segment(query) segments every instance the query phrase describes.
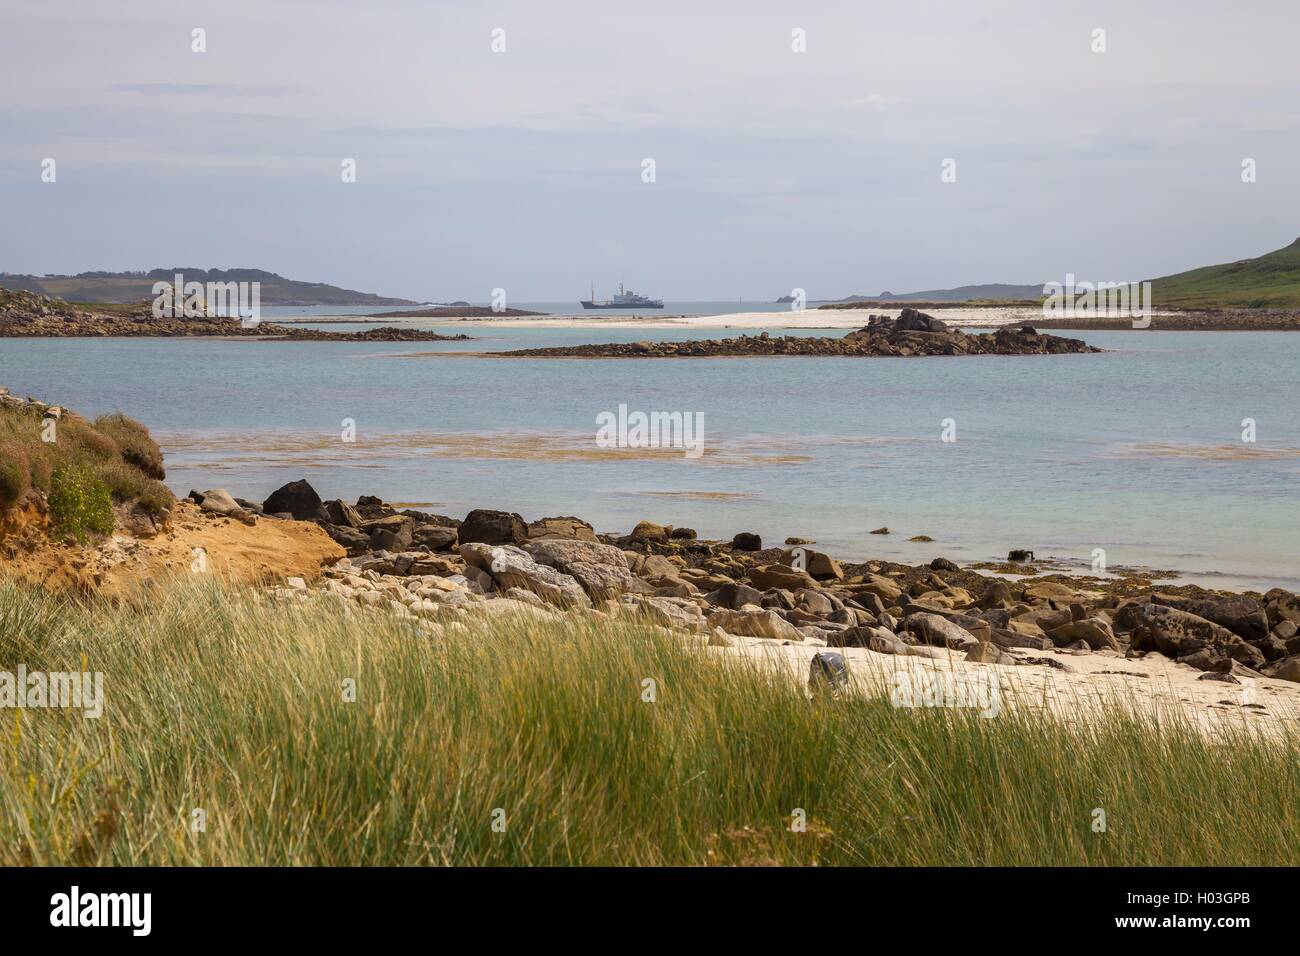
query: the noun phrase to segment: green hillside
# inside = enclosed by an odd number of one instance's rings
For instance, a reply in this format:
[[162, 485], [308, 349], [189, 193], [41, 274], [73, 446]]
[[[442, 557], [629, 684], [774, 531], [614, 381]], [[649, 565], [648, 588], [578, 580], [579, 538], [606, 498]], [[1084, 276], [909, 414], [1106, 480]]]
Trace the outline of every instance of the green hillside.
[[70, 302], [131, 303], [153, 298], [152, 287], [158, 281], [171, 282], [177, 273], [183, 274], [186, 281], [213, 282], [261, 282], [260, 299], [262, 305], [416, 305], [412, 300], [387, 297], [345, 289], [327, 284], [292, 280], [264, 270], [246, 269], [219, 270], [177, 267], [140, 272], [86, 272], [71, 276], [61, 275], [41, 276], [0, 273], [0, 287], [58, 297]]
[[1286, 247], [1258, 257], [1225, 264], [1203, 267], [1153, 280], [1152, 297], [1157, 307], [1204, 308], [1215, 307], [1262, 308], [1300, 308], [1300, 238]]

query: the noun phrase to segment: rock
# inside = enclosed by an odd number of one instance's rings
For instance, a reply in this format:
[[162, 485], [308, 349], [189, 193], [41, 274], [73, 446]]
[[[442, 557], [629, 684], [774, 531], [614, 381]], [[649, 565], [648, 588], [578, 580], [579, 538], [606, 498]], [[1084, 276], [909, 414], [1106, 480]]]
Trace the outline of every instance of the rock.
[[304, 478], [281, 486], [264, 500], [263, 509], [266, 514], [289, 513], [296, 520], [329, 520], [320, 497], [312, 487]]
[[742, 532], [735, 535], [732, 541], [732, 546], [734, 550], [750, 552], [754, 552], [762, 550], [762, 546], [761, 537], [757, 534], [746, 532]]
[[395, 522], [388, 522], [384, 524], [368, 523], [370, 534], [371, 547], [375, 550], [384, 550], [397, 552], [406, 551], [413, 545], [413, 520], [400, 515]]
[[929, 567], [933, 570], [938, 571], [955, 572], [960, 570], [958, 566], [953, 562], [945, 558], [937, 557], [931, 561]]
[[1280, 665], [1274, 668], [1269, 676], [1276, 679], [1294, 682], [1300, 682], [1300, 656], [1294, 656], [1289, 658]]
[[1115, 626], [1132, 632], [1131, 645], [1136, 650], [1158, 650], [1170, 657], [1179, 658], [1207, 646], [1221, 648], [1237, 643], [1244, 644], [1239, 637], [1223, 627], [1191, 613], [1160, 605], [1137, 603], [1130, 603], [1121, 608], [1115, 616]]
[[477, 543], [493, 545], [522, 545], [528, 541], [528, 527], [518, 514], [495, 510], [475, 509], [468, 514], [461, 524], [458, 534], [460, 544]]
[[459, 533], [457, 527], [425, 523], [415, 526], [412, 532], [412, 543], [416, 546], [426, 547], [432, 551], [446, 551], [453, 550], [459, 542]]
[[841, 654], [828, 651], [818, 651], [810, 661], [809, 680], [809, 690], [815, 696], [828, 696], [836, 698], [847, 689], [849, 681], [848, 665]]
[[794, 593], [796, 607], [800, 608], [809, 614], [819, 618], [828, 616], [836, 610], [836, 606], [828, 595], [819, 590], [803, 588]]
[[624, 593], [638, 591], [646, 586], [626, 568], [610, 564], [573, 561], [565, 565], [565, 573], [573, 577], [581, 586], [593, 603], [597, 604], [605, 600], [616, 599]]
[[1068, 586], [1055, 582], [1046, 581], [1030, 584], [1025, 591], [1027, 599], [1045, 601], [1049, 600], [1062, 601], [1071, 601], [1075, 599], [1077, 593]]
[[360, 528], [364, 519], [352, 506], [338, 499], [334, 499], [323, 503], [326, 515], [326, 520], [331, 524], [339, 526], [354, 528]]
[[968, 650], [965, 660], [969, 662], [994, 664], [1015, 665], [1017, 661], [1015, 657], [1003, 651], [991, 642], [979, 642]]
[[944, 322], [930, 315], [909, 307], [904, 307], [900, 313], [899, 317], [892, 322], [892, 330], [897, 331], [929, 332], [933, 333], [947, 331], [948, 327]]
[[328, 535], [345, 549], [350, 556], [356, 556], [369, 550], [371, 546], [371, 536], [365, 532], [358, 529], [346, 526], [330, 524], [324, 524], [323, 528]]
[[976, 637], [964, 628], [936, 614], [923, 613], [910, 615], [907, 620], [908, 629], [925, 643], [935, 646], [945, 646], [953, 649], [965, 650], [979, 643]]
[[632, 602], [632, 606], [640, 613], [653, 622], [665, 627], [695, 631], [703, 630], [705, 623], [701, 610], [691, 602], [664, 597], [625, 595], [623, 600]]
[[749, 569], [748, 578], [754, 587], [764, 591], [775, 588], [793, 591], [803, 588], [816, 588], [818, 583], [808, 574], [780, 564], [774, 564]]
[[1092, 651], [1107, 648], [1117, 651], [1122, 649], [1114, 634], [1110, 623], [1102, 617], [1093, 617], [1082, 620], [1075, 621], [1059, 626], [1048, 631], [1047, 635], [1057, 646], [1064, 646], [1076, 641], [1083, 641]]
[[659, 555], [645, 555], [640, 557], [637, 565], [632, 571], [645, 580], [657, 586], [673, 586], [679, 582], [682, 569], [666, 557]]
[[887, 606], [900, 598], [902, 594], [902, 588], [893, 580], [884, 576], [873, 574], [867, 574], [862, 582], [852, 586], [855, 593], [866, 592], [874, 594], [882, 600]]
[[523, 548], [536, 562], [567, 572], [570, 564], [577, 563], [604, 565], [624, 570], [628, 569], [627, 557], [619, 548], [598, 542], [575, 539], [543, 539], [530, 542]]
[[1287, 620], [1280, 620], [1272, 629], [1272, 634], [1280, 640], [1287, 641], [1296, 636], [1298, 630], [1300, 630], [1295, 622]]
[[225, 516], [231, 516], [243, 510], [235, 501], [233, 497], [223, 488], [218, 488], [202, 492], [200, 498], [200, 507], [203, 511]]
[[1272, 589], [1265, 595], [1267, 615], [1270, 625], [1276, 626], [1285, 620], [1300, 626], [1300, 599], [1296, 595], [1281, 589]]
[[530, 540], [557, 539], [569, 539], [596, 543], [598, 539], [591, 525], [575, 517], [554, 517], [540, 519], [527, 525], [527, 533]]
[[1178, 609], [1205, 619], [1224, 627], [1248, 641], [1266, 637], [1270, 629], [1264, 606], [1254, 599], [1243, 595], [1206, 597], [1200, 599], [1160, 593], [1154, 593], [1151, 597], [1151, 603]]
[[880, 527], [869, 532], [870, 534], [877, 535], [887, 535], [891, 533], [889, 527]]
[[670, 531], [669, 536], [671, 540], [695, 540], [697, 537], [697, 533], [694, 529], [686, 527], [675, 527]]
[[844, 576], [840, 563], [826, 553], [802, 547], [796, 547], [784, 551], [779, 559], [780, 563], [804, 571], [817, 580], [841, 580]]
[[1012, 604], [1012, 594], [1007, 584], [1000, 580], [994, 580], [988, 587], [978, 603], [982, 609], [1008, 609]]
[[728, 634], [720, 627], [714, 627], [710, 629], [707, 646], [724, 647], [731, 647], [733, 644]]
[[1008, 552], [1007, 562], [1029, 562], [1035, 560], [1033, 551], [1021, 549], [1014, 549]]
[[648, 543], [667, 543], [669, 529], [649, 521], [643, 520], [634, 527], [628, 537], [629, 541], [635, 543], [639, 542]]
[[499, 590], [504, 591], [516, 587], [531, 591], [549, 603], [562, 607], [590, 607], [591, 602], [582, 586], [571, 576], [539, 564], [523, 550], [509, 545], [494, 546], [476, 542], [460, 544], [458, 551], [468, 564], [490, 575]]
[[728, 609], [737, 610], [745, 605], [759, 605], [762, 599], [762, 594], [754, 588], [746, 585], [732, 582], [724, 585], [716, 590], [706, 595], [704, 599], [714, 606]]
[[707, 619], [710, 626], [720, 627], [730, 634], [799, 642], [803, 640], [803, 635], [798, 628], [788, 622], [775, 612], [769, 609], [753, 611], [737, 611], [717, 608], [708, 612]]

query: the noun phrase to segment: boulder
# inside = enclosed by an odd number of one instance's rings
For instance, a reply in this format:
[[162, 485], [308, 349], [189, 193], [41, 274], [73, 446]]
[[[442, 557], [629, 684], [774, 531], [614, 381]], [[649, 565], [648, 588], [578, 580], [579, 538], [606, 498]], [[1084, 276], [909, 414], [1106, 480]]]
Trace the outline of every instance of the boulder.
[[771, 589], [782, 589], [792, 591], [802, 588], [815, 588], [818, 584], [808, 573], [780, 564], [774, 564], [749, 569], [748, 578], [755, 588], [765, 591]]
[[707, 619], [710, 627], [720, 627], [729, 634], [798, 642], [803, 640], [803, 634], [799, 629], [785, 620], [776, 612], [769, 609], [750, 611], [738, 611], [716, 608], [708, 612]]
[[627, 557], [619, 548], [596, 541], [554, 538], [531, 541], [523, 548], [536, 562], [568, 572], [568, 566], [574, 563], [604, 565], [624, 570], [628, 569]]
[[1268, 619], [1263, 606], [1259, 601], [1244, 595], [1219, 596], [1195, 598], [1159, 593], [1151, 595], [1152, 604], [1170, 607], [1193, 614], [1226, 628], [1246, 640], [1256, 640], [1267, 636], [1270, 630]]
[[747, 532], [741, 532], [734, 536], [732, 542], [732, 546], [734, 550], [750, 552], [756, 552], [762, 550], [762, 545], [761, 538], [758, 534]]
[[763, 594], [754, 588], [746, 585], [732, 582], [724, 585], [704, 597], [713, 606], [736, 610], [745, 605], [760, 605]]
[[201, 493], [200, 509], [204, 511], [225, 516], [233, 516], [243, 510], [226, 490], [222, 488], [216, 488]]
[[542, 518], [527, 525], [527, 533], [530, 540], [555, 539], [569, 539], [593, 542], [598, 542], [597, 537], [592, 526], [578, 518], [569, 516], [563, 517]]
[[968, 650], [965, 660], [969, 662], [994, 664], [1013, 665], [1017, 663], [1016, 658], [1002, 650], [992, 642], [979, 642]]
[[1289, 658], [1280, 665], [1275, 668], [1269, 676], [1277, 679], [1295, 682], [1300, 682], [1300, 656], [1294, 656]]
[[263, 504], [263, 509], [266, 514], [289, 513], [296, 520], [306, 521], [319, 520], [329, 520], [320, 498], [312, 486], [303, 478], [283, 485], [266, 498]]
[[948, 326], [943, 321], [910, 307], [902, 308], [902, 310], [898, 318], [893, 321], [892, 326], [893, 331], [904, 331], [938, 333], [948, 331]]
[[1157, 650], [1169, 657], [1179, 658], [1207, 646], [1221, 648], [1234, 644], [1244, 644], [1238, 636], [1221, 626], [1191, 613], [1156, 604], [1132, 603], [1120, 608], [1115, 617], [1115, 624], [1120, 630], [1132, 631], [1131, 646], [1136, 650]]
[[480, 543], [494, 545], [522, 545], [528, 541], [528, 527], [518, 514], [495, 510], [475, 509], [468, 514], [461, 524], [458, 537], [461, 544], [472, 543]]
[[1046, 634], [1057, 646], [1067, 646], [1077, 641], [1084, 641], [1092, 651], [1107, 648], [1117, 651], [1122, 649], [1113, 632], [1111, 625], [1105, 618], [1098, 616], [1067, 623], [1051, 629]]
[[430, 551], [446, 551], [454, 549], [459, 541], [458, 528], [451, 526], [427, 524], [416, 525], [412, 533], [412, 543], [417, 546], [427, 547]]
[[490, 575], [498, 590], [504, 591], [516, 587], [533, 592], [549, 603], [562, 607], [589, 607], [591, 602], [582, 586], [571, 576], [539, 564], [523, 550], [510, 545], [494, 546], [478, 542], [462, 543], [457, 550], [469, 565]]
[[629, 541], [635, 543], [663, 543], [667, 542], [670, 529], [649, 521], [644, 520], [637, 523], [628, 536]]
[[803, 547], [798, 547], [785, 550], [779, 559], [780, 563], [803, 570], [817, 580], [841, 580], [844, 576], [840, 564], [828, 554]]
[[966, 629], [936, 614], [921, 613], [909, 615], [906, 622], [909, 630], [927, 645], [944, 646], [959, 650], [965, 650], [979, 643], [976, 637]]
[[360, 528], [364, 520], [354, 507], [338, 499], [334, 499], [323, 503], [326, 514], [326, 519], [330, 524], [353, 528]]
[[598, 604], [603, 601], [619, 598], [623, 593], [635, 592], [648, 587], [624, 567], [606, 563], [594, 563], [579, 561], [570, 561], [563, 570], [578, 582], [594, 604]]
[[861, 583], [852, 585], [855, 592], [863, 591], [875, 594], [888, 606], [898, 601], [902, 594], [902, 588], [892, 579], [878, 574], [867, 574]]

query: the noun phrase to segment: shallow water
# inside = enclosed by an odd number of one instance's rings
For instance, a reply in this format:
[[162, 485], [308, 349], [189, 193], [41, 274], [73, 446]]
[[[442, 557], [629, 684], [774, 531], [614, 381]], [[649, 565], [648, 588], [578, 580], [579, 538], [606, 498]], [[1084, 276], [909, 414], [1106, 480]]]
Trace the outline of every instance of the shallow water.
[[[147, 423], [163, 443], [173, 490], [219, 486], [257, 500], [285, 481], [307, 476], [325, 498], [375, 494], [459, 517], [473, 507], [505, 508], [530, 518], [575, 513], [607, 531], [623, 531], [642, 518], [692, 527], [710, 538], [757, 530], [771, 544], [793, 535], [813, 539], [836, 555], [968, 560], [1002, 558], [1014, 546], [1086, 564], [1104, 547], [1108, 564], [1222, 573], [1222, 585], [1300, 585], [1300, 511], [1294, 490], [1300, 473], [1300, 335], [1283, 333], [1064, 332], [1114, 351], [1102, 355], [896, 359], [810, 358], [648, 360], [447, 359], [436, 354], [594, 342], [701, 337], [692, 329], [554, 329], [481, 327], [472, 342], [351, 344], [164, 339], [0, 340], [0, 384], [92, 415], [120, 410]], [[596, 446], [596, 416], [622, 404], [632, 410], [696, 412], [703, 415], [705, 454], [692, 461], [679, 450], [605, 449]], [[1257, 422], [1257, 443], [1242, 443], [1242, 419]], [[357, 442], [340, 438], [343, 418], [356, 419]], [[955, 420], [956, 442], [941, 442], [942, 421]], [[894, 530], [887, 538], [866, 533], [881, 525]], [[922, 533], [935, 543], [908, 543]]]

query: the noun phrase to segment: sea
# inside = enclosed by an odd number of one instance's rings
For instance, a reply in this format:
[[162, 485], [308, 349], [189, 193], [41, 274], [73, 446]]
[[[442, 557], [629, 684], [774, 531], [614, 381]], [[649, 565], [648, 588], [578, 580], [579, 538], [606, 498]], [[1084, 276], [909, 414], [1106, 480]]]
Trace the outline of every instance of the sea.
[[[168, 484], [178, 494], [218, 487], [257, 501], [287, 481], [306, 477], [324, 498], [370, 496], [458, 518], [477, 507], [515, 511], [526, 519], [575, 514], [605, 532], [625, 532], [641, 519], [692, 528], [709, 539], [756, 531], [768, 545], [804, 537], [839, 558], [982, 562], [1021, 547], [1079, 570], [1141, 568], [1177, 573], [1179, 580], [1229, 588], [1300, 587], [1300, 333], [1119, 331], [1060, 332], [1108, 350], [1102, 354], [909, 358], [751, 358], [562, 360], [486, 357], [483, 352], [572, 344], [718, 337], [715, 331], [676, 327], [554, 328], [459, 322], [446, 329], [475, 336], [470, 342], [348, 343], [205, 339], [0, 339], [0, 385], [94, 416], [119, 411], [145, 422], [164, 448]], [[626, 412], [681, 412], [701, 427], [702, 455], [678, 448], [619, 448], [598, 442], [599, 423]], [[843, 334], [782, 328], [779, 303], [669, 303], [662, 314], [716, 315], [771, 310], [771, 335]], [[314, 319], [376, 310], [263, 308], [263, 320]], [[572, 302], [516, 306], [572, 315]], [[327, 321], [319, 326], [334, 331], [373, 326]]]

